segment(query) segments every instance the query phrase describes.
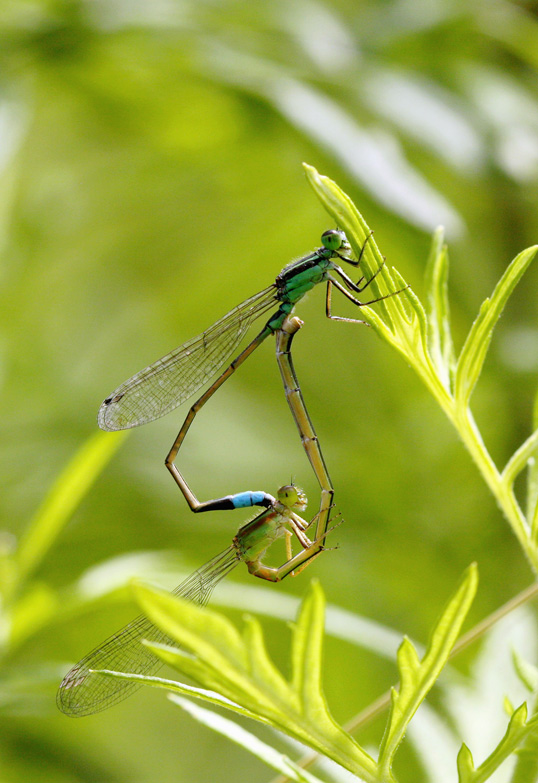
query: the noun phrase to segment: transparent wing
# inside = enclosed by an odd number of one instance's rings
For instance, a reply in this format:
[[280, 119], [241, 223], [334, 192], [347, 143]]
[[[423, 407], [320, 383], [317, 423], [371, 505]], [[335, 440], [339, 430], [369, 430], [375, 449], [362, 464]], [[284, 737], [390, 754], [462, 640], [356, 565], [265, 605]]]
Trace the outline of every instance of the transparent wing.
[[[57, 705], [62, 712], [73, 717], [90, 715], [104, 710], [128, 697], [142, 685], [135, 682], [108, 677], [95, 672], [102, 669], [144, 675], [152, 675], [161, 668], [162, 662], [142, 643], [142, 639], [178, 646], [142, 614], [108, 639], [101, 645], [87, 655], [69, 671], [60, 685], [57, 696]], [[239, 563], [239, 556], [234, 547], [230, 546], [183, 581], [173, 592], [177, 595], [202, 605], [207, 603], [216, 584], [228, 574]]]
[[229, 357], [253, 321], [274, 307], [276, 302], [276, 287], [272, 285], [236, 307], [205, 331], [124, 382], [102, 403], [98, 415], [98, 423], [101, 429], [110, 431], [130, 428], [147, 423], [168, 413], [190, 397], [217, 372]]

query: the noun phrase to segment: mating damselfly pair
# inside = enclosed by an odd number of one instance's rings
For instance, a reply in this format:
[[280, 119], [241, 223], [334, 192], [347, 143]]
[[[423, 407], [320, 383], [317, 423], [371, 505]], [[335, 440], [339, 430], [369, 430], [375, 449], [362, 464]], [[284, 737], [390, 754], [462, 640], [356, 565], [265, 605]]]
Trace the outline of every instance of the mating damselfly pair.
[[[279, 581], [291, 573], [297, 573], [324, 549], [334, 492], [319, 443], [305, 405], [291, 358], [291, 343], [302, 322], [292, 315], [295, 306], [317, 284], [326, 283], [326, 316], [333, 320], [360, 323], [365, 321], [332, 314], [332, 292], [334, 287], [358, 307], [372, 304], [387, 296], [362, 302], [355, 297], [366, 289], [379, 270], [368, 281], [362, 277], [355, 283], [338, 264], [338, 259], [358, 269], [369, 236], [356, 260], [351, 257], [351, 249], [344, 232], [334, 229], [322, 234], [322, 247], [284, 267], [272, 284], [233, 309], [205, 331], [124, 382], [102, 402], [98, 417], [99, 427], [111, 431], [136, 427], [161, 417], [194, 395], [225, 364], [252, 323], [274, 309], [264, 327], [192, 406], [165, 460], [165, 464], [194, 512], [261, 506], [265, 510], [239, 530], [231, 547], [197, 571], [176, 589], [177, 594], [200, 603], [206, 603], [214, 586], [242, 559], [253, 575], [271, 581]], [[320, 486], [320, 507], [310, 524], [294, 513], [304, 507], [304, 498], [293, 485], [281, 488], [276, 499], [264, 491], [246, 491], [200, 503], [175, 464], [179, 450], [197, 413], [243, 362], [273, 333], [276, 337], [276, 355], [288, 403], [299, 432], [304, 448]], [[136, 685], [99, 675], [99, 670], [120, 670], [135, 674], [150, 673], [160, 666], [158, 659], [141, 644], [142, 639], [163, 640], [166, 636], [143, 618], [139, 618], [80, 661], [65, 677], [58, 692], [58, 706], [69, 715], [85, 715], [102, 710], [126, 697]], [[285, 535], [287, 543], [287, 561], [277, 568], [264, 565], [262, 559], [274, 540]], [[293, 533], [301, 545], [300, 551], [293, 556], [289, 540]], [[316, 525], [312, 539], [304, 533], [311, 525]]]

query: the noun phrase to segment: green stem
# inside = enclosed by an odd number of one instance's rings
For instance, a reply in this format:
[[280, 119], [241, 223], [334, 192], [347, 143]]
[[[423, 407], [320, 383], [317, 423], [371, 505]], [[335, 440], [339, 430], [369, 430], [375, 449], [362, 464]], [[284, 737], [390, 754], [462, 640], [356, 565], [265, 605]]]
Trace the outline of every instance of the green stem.
[[459, 406], [428, 362], [413, 362], [414, 369], [429, 389], [457, 431], [514, 532], [534, 572], [538, 576], [538, 551], [531, 537], [529, 526], [512, 490], [510, 482], [506, 481], [498, 470], [485, 445], [469, 408]]
[[486, 448], [469, 408], [455, 412], [454, 423], [463, 441], [512, 528], [527, 557], [534, 572], [538, 575], [538, 553], [531, 540], [527, 522], [511, 488], [502, 478]]

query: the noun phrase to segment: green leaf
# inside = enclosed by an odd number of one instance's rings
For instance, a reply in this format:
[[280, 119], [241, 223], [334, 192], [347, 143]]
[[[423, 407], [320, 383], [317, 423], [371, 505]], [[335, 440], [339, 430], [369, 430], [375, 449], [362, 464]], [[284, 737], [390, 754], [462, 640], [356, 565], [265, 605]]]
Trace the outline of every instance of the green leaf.
[[533, 259], [536, 253], [538, 246], [533, 246], [519, 253], [511, 263], [496, 286], [492, 296], [482, 303], [479, 314], [473, 324], [460, 354], [457, 364], [455, 382], [455, 397], [459, 405], [467, 406], [470, 398], [481, 372], [491, 339], [493, 330], [512, 292]]
[[[366, 781], [377, 781], [375, 762], [332, 718], [325, 702], [320, 681], [323, 629], [324, 597], [319, 585], [313, 584], [302, 605], [296, 625], [293, 630], [292, 653], [293, 680], [289, 684], [268, 657], [259, 627], [255, 620], [248, 619], [246, 633], [241, 637], [230, 622], [217, 613], [153, 588], [135, 584], [135, 595], [142, 609], [155, 624], [184, 649], [178, 650], [162, 645], [148, 645], [160, 658], [206, 689], [217, 692], [234, 704], [230, 709], [241, 709], [332, 759]], [[158, 678], [137, 678], [137, 680], [164, 687]], [[191, 695], [204, 699], [199, 692]]]
[[[352, 754], [358, 747], [353, 739], [339, 726], [330, 713], [323, 693], [321, 680], [325, 599], [320, 585], [315, 579], [311, 584], [310, 590], [303, 601], [296, 624], [293, 629], [292, 650], [292, 679], [295, 692], [299, 695], [301, 708], [311, 724], [316, 726], [316, 730], [335, 747], [346, 753]], [[365, 752], [362, 761], [368, 770], [373, 768], [373, 760]], [[331, 756], [336, 761], [342, 762]]]
[[512, 714], [505, 734], [495, 749], [481, 765], [475, 769], [471, 753], [465, 745], [461, 748], [458, 758], [458, 783], [482, 783], [490, 778], [499, 767], [521, 744], [526, 738], [538, 731], [538, 717], [536, 716], [526, 722], [527, 714], [527, 706], [524, 702]]
[[[371, 283], [371, 291], [377, 296], [389, 294], [396, 289], [391, 276], [368, 225], [349, 196], [334, 182], [328, 177], [319, 174], [315, 168], [303, 162], [304, 169], [308, 180], [325, 209], [332, 217], [336, 226], [343, 229], [354, 250], [356, 257], [360, 256], [363, 246], [365, 251], [362, 255], [361, 262], [362, 273], [367, 277], [371, 277], [380, 269], [379, 273]], [[380, 302], [380, 309], [385, 311], [385, 304]]]
[[[146, 685], [160, 689], [164, 689], [172, 693], [192, 697], [219, 707], [225, 708], [239, 715], [259, 720], [265, 723], [268, 722], [217, 692], [209, 689], [204, 689], [156, 676], [133, 674], [109, 670], [92, 670], [101, 676]], [[146, 645], [159, 657], [172, 667], [177, 660], [177, 655], [182, 652], [155, 642]]]
[[194, 681], [203, 683], [206, 688], [220, 693], [229, 700], [234, 700], [226, 694], [233, 692], [225, 685], [225, 677], [229, 667], [225, 667], [219, 672], [217, 663], [214, 667], [198, 660], [194, 655], [186, 655], [184, 650], [156, 642], [144, 641], [145, 645], [159, 658], [169, 666], [179, 671], [185, 676]]
[[517, 754], [516, 763], [511, 779], [511, 783], [527, 783], [538, 780], [538, 731], [534, 730], [527, 734], [523, 741], [518, 747], [516, 751]]
[[442, 380], [438, 378], [431, 358], [428, 353], [427, 340], [428, 332], [426, 314], [420, 301], [395, 269], [389, 270], [366, 222], [349, 197], [330, 178], [320, 175], [313, 167], [303, 164], [307, 178], [324, 207], [338, 226], [344, 229], [357, 258], [362, 254], [361, 265], [364, 274], [370, 277], [379, 270], [370, 287], [374, 295], [387, 297], [375, 303], [375, 310], [369, 307], [361, 307], [361, 316], [371, 324], [375, 331], [402, 354], [437, 397], [441, 396], [445, 404], [446, 390]]
[[292, 666], [292, 677], [294, 690], [301, 695], [301, 701], [314, 711], [325, 710], [325, 702], [321, 692], [321, 673], [324, 620], [324, 597], [318, 582], [313, 582], [311, 591], [305, 598], [302, 604], [296, 624], [293, 629]]
[[[307, 178], [324, 207], [338, 225], [344, 229], [355, 253], [361, 260], [370, 275], [379, 270], [371, 289], [385, 296], [399, 292], [375, 303], [375, 307], [361, 307], [361, 315], [383, 339], [398, 351], [413, 368], [432, 394], [457, 431], [506, 517], [533, 567], [538, 573], [538, 470], [530, 462], [527, 520], [523, 515], [514, 493], [507, 487], [488, 452], [468, 406], [470, 398], [481, 372], [494, 327], [511, 293], [533, 258], [538, 246], [534, 246], [522, 252], [514, 259], [494, 290], [492, 297], [483, 303], [456, 363], [454, 359], [450, 327], [447, 288], [448, 258], [440, 230], [435, 234], [426, 274], [427, 310], [410, 288], [400, 290], [405, 283], [396, 270], [389, 271], [385, 265], [381, 268], [382, 256], [365, 221], [349, 197], [330, 179], [319, 174], [313, 167], [303, 164]], [[519, 462], [515, 461], [507, 467], [519, 470]], [[529, 537], [529, 525], [534, 533]]]
[[533, 693], [538, 693], [538, 668], [527, 661], [515, 650], [512, 651], [512, 656], [516, 672], [519, 678], [526, 688]]
[[245, 623], [244, 642], [249, 654], [249, 665], [253, 675], [257, 680], [262, 681], [270, 685], [275, 695], [284, 701], [293, 698], [293, 692], [289, 684], [272, 663], [267, 652], [263, 635], [259, 622], [250, 617], [245, 617]]
[[302, 769], [289, 758], [261, 740], [234, 722], [214, 712], [199, 707], [188, 700], [171, 694], [170, 700], [181, 707], [200, 723], [221, 734], [242, 747], [273, 769], [291, 780], [300, 783], [322, 783], [319, 778]]
[[[394, 345], [408, 360], [413, 361], [414, 352], [409, 347], [415, 348], [422, 333], [425, 339], [425, 316], [423, 307], [416, 297], [407, 287], [405, 280], [393, 268], [391, 273], [376, 243], [371, 229], [348, 195], [341, 190], [330, 178], [319, 174], [315, 168], [304, 163], [303, 165], [308, 180], [321, 202], [336, 224], [344, 230], [357, 258], [361, 257], [361, 271], [368, 278], [375, 276], [370, 285], [370, 289], [376, 297], [388, 297], [375, 303], [377, 312], [368, 307], [361, 308], [361, 315], [375, 328], [378, 333]], [[420, 348], [419, 353], [422, 358], [423, 352]], [[410, 310], [405, 304], [411, 304]], [[392, 294], [401, 290], [396, 296]]]
[[398, 691], [393, 690], [391, 708], [384, 736], [380, 747], [379, 764], [382, 774], [389, 776], [394, 756], [411, 719], [433, 685], [447, 661], [475, 595], [478, 582], [477, 568], [474, 563], [466, 571], [459, 586], [447, 605], [434, 629], [426, 652], [420, 661], [413, 644], [405, 638], [398, 651], [398, 664], [400, 675], [400, 686]]
[[[527, 485], [527, 512], [526, 517], [532, 532], [532, 540], [537, 545], [538, 541], [538, 454], [534, 454], [528, 462]], [[538, 430], [538, 392], [535, 396], [533, 408], [533, 430]]]
[[122, 444], [128, 433], [108, 433], [98, 432], [87, 440], [60, 474], [21, 539], [16, 555], [18, 583], [22, 582], [38, 566], [72, 514], [101, 472]]
[[43, 582], [30, 583], [30, 585], [12, 607], [9, 623], [9, 648], [10, 654], [27, 639], [47, 624], [56, 613], [59, 601], [57, 593]]
[[443, 380], [447, 390], [451, 390], [451, 385], [455, 362], [451, 331], [448, 298], [448, 253], [444, 238], [444, 230], [440, 227], [434, 234], [425, 274], [426, 304], [426, 312], [428, 328], [428, 345], [429, 353], [439, 375]]
[[[201, 661], [218, 667], [232, 667], [244, 669], [249, 661], [242, 638], [236, 629], [226, 618], [214, 611], [206, 610], [194, 603], [180, 600], [171, 593], [146, 586], [135, 582], [133, 586], [134, 595], [141, 608], [160, 629], [166, 627], [169, 636], [187, 650], [196, 647], [197, 655]], [[182, 604], [186, 604], [192, 610], [185, 614]]]
[[474, 773], [474, 762], [472, 754], [469, 748], [464, 743], [461, 748], [458, 754], [457, 761], [458, 779], [459, 783], [468, 783], [472, 780], [472, 776]]
[[527, 439], [516, 451], [507, 463], [502, 473], [502, 477], [503, 481], [508, 488], [512, 488], [518, 474], [523, 470], [538, 451], [538, 430], [535, 430]]

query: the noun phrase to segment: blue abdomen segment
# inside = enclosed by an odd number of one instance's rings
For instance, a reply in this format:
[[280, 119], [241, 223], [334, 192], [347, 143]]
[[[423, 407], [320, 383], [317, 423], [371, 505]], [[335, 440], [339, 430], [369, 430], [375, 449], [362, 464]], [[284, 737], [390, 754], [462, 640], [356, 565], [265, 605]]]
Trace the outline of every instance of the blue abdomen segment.
[[195, 510], [196, 513], [214, 510], [231, 510], [255, 506], [270, 507], [275, 503], [274, 497], [267, 493], [260, 491], [247, 491], [244, 492], [226, 496], [199, 504]]
[[232, 503], [234, 508], [243, 508], [257, 505], [264, 506], [270, 505], [272, 497], [261, 491], [245, 491], [247, 492], [238, 493], [229, 497]]

